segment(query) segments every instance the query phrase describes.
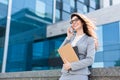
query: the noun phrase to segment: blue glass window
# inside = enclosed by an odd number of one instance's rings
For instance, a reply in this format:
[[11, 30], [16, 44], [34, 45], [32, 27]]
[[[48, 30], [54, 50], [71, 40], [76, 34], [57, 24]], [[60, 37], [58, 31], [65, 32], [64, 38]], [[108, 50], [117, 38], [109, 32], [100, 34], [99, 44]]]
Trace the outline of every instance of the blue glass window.
[[118, 61], [120, 58], [120, 50], [114, 50], [110, 51], [105, 51], [104, 53], [104, 57], [103, 55], [104, 59], [104, 62], [107, 62], [105, 61], [109, 62], [114, 61]]
[[103, 54], [104, 64], [105, 67], [120, 66], [119, 62], [120, 64], [120, 52], [119, 48], [120, 50], [119, 39], [119, 34], [120, 36], [119, 32], [120, 28], [119, 30], [119, 22], [115, 22], [111, 23], [103, 25], [103, 52], [104, 50]]
[[73, 12], [71, 11], [73, 10], [74, 12], [75, 6], [75, 0], [63, 0], [63, 10], [69, 13]]
[[[21, 10], [26, 7], [27, 8], [28, 6], [29, 5], [25, 6], [25, 0], [20, 0], [19, 3], [15, 0], [12, 0], [12, 14], [13, 14]], [[33, 0], [32, 1], [33, 3]], [[29, 2], [30, 2], [30, 1], [29, 0]], [[29, 3], [28, 2], [28, 4], [29, 4]]]
[[31, 66], [32, 70], [42, 70], [40, 69], [44, 70], [45, 69], [49, 69], [48, 61], [49, 55], [49, 42], [45, 40], [44, 40], [37, 42], [33, 43], [33, 49], [32, 56], [32, 60], [33, 64], [32, 62], [32, 68]]
[[45, 12], [46, 14], [45, 7], [46, 7], [45, 3], [39, 0], [36, 0], [36, 14], [42, 17], [45, 17]]
[[[61, 38], [55, 39], [50, 40], [50, 46], [51, 44], [53, 48], [51, 48], [52, 55], [50, 52], [51, 57], [59, 57], [58, 51], [57, 51], [60, 46], [62, 43], [64, 39], [62, 36]], [[53, 46], [54, 43], [54, 48]]]
[[8, 4], [8, 0], [0, 0], [0, 3], [7, 4]]
[[87, 13], [87, 6], [79, 2], [77, 2], [77, 11], [81, 13]]
[[17, 12], [24, 9], [27, 9], [33, 12], [37, 15], [41, 17], [46, 17], [52, 19], [52, 18], [53, 14], [52, 16], [53, 10], [53, 1], [51, 0], [48, 1], [44, 0], [30, 0], [32, 1], [26, 0], [20, 0], [19, 3], [15, 0], [13, 0], [12, 13], [16, 13]]
[[103, 62], [104, 58], [103, 60], [103, 52], [97, 52], [95, 55], [95, 62]]
[[75, 8], [75, 0], [70, 0], [70, 4], [72, 8]]
[[63, 3], [63, 10], [69, 12], [70, 14], [70, 5], [65, 3]]
[[86, 1], [84, 0], [77, 0], [84, 3]]
[[96, 4], [95, 0], [89, 0], [90, 2], [90, 7], [94, 8], [95, 10], [96, 8]]
[[48, 50], [49, 52], [49, 48], [48, 41], [42, 41], [40, 42], [34, 43], [33, 46], [33, 59], [47, 58], [48, 58], [49, 54]]
[[59, 21], [60, 21], [60, 10], [56, 9], [56, 22]]
[[25, 66], [29, 64], [30, 65], [30, 63], [32, 59], [31, 55], [32, 55], [31, 51], [31, 47], [30, 46], [32, 45], [28, 44], [15, 44], [17, 45], [13, 45], [9, 46], [8, 54], [7, 61], [6, 71], [9, 72], [13, 71], [11, 72], [18, 71], [23, 71], [28, 69], [29, 71], [29, 67], [31, 66]]
[[112, 44], [118, 44], [119, 42], [119, 35], [120, 37], [119, 32], [119, 22], [116, 22], [112, 23], [103, 25], [103, 41], [105, 42], [103, 42], [105, 46]]
[[57, 69], [61, 67], [62, 63], [62, 60], [61, 62], [57, 49], [58, 51], [58, 49], [62, 43], [64, 39], [64, 37], [60, 37], [56, 38], [48, 39], [44, 41], [45, 40], [38, 42], [34, 43], [33, 46], [33, 61], [32, 70], [38, 70], [43, 69], [41, 70], [46, 69]]
[[89, 8], [89, 12], [95, 11], [96, 10], [90, 7]]
[[119, 34], [119, 29], [120, 31], [119, 26], [119, 22], [112, 22], [114, 23], [110, 23], [100, 26], [99, 25], [96, 32], [97, 32], [99, 42], [99, 46], [97, 52], [95, 56], [95, 64], [93, 64], [93, 67], [103, 67], [101, 66], [106, 67], [120, 66], [120, 52], [119, 48], [120, 50], [119, 39], [120, 39]]
[[70, 19], [70, 14], [66, 12], [63, 11], [62, 14], [62, 20], [66, 20]]
[[1, 71], [3, 58], [3, 49], [5, 48], [0, 48], [0, 73]]
[[[52, 19], [53, 14], [52, 16], [53, 11], [52, 13], [53, 5], [53, 1], [51, 0], [47, 1], [43, 0], [36, 0], [36, 12], [40, 14], [42, 14], [46, 17]], [[37, 4], [38, 4], [38, 5], [37, 6]]]
[[8, 5], [8, 0], [0, 0], [0, 12], [1, 10], [0, 15], [0, 73], [2, 70], [2, 63], [3, 65], [2, 61], [3, 62], [4, 48], [5, 46], [4, 45], [5, 39], [6, 25], [7, 20], [6, 17], [7, 19]]
[[55, 1], [61, 2], [61, 0], [57, 0]]
[[44, 46], [43, 42], [38, 42], [40, 43], [34, 43], [33, 46], [33, 59], [38, 59], [42, 57], [43, 57], [43, 44]]
[[109, 67], [120, 66], [120, 60], [117, 64], [117, 62], [104, 62], [104, 67]]
[[[0, 12], [0, 19], [4, 18], [5, 17], [7, 16], [7, 5], [5, 4], [0, 3], [0, 10], [1, 12]], [[1, 1], [4, 1], [4, 0]], [[0, 22], [2, 22], [0, 21]], [[0, 23], [0, 24], [2, 24]]]

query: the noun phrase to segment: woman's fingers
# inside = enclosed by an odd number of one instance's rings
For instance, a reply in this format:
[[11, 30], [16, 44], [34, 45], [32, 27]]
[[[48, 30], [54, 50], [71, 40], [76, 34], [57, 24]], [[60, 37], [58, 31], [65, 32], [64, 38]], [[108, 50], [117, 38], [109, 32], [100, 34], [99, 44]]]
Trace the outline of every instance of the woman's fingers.
[[68, 27], [67, 32], [67, 37], [70, 38], [73, 36], [73, 32], [71, 27]]
[[66, 64], [63, 64], [65, 70], [69, 70], [71, 67], [70, 62], [66, 59], [64, 57], [65, 63]]

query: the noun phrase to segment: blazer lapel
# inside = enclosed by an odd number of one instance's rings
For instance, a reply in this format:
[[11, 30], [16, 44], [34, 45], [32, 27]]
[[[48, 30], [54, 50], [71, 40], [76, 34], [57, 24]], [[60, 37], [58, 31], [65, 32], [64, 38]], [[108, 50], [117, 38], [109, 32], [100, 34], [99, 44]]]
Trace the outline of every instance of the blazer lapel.
[[[83, 41], [87, 36], [86, 34], [83, 36], [82, 37], [76, 44], [77, 46], [78, 43]], [[74, 39], [76, 35], [77, 34], [74, 34], [70, 41], [71, 44]]]
[[86, 33], [85, 35], [81, 37], [81, 38], [76, 44], [77, 46], [80, 42], [81, 44], [87, 37]]
[[87, 37], [86, 33], [76, 44], [77, 45], [79, 45], [79, 43], [82, 43]]

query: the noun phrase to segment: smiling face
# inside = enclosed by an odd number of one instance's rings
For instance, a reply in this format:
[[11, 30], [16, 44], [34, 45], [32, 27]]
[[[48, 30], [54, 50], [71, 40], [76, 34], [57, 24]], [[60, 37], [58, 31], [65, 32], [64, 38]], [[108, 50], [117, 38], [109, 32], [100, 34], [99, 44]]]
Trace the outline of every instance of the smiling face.
[[76, 16], [72, 17], [71, 21], [72, 27], [75, 31], [76, 30], [83, 28], [83, 24], [80, 19]]

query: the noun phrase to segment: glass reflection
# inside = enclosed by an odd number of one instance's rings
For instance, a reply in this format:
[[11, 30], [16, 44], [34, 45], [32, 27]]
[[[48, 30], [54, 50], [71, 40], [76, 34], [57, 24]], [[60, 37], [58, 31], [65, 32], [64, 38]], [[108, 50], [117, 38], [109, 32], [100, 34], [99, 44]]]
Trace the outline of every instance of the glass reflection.
[[1, 10], [0, 15], [0, 71], [1, 73], [2, 65], [3, 58], [4, 48], [4, 44], [5, 40], [4, 42], [5, 38], [6, 25], [7, 19], [6, 20], [7, 15], [8, 5], [8, 0], [0, 0], [0, 12]]

